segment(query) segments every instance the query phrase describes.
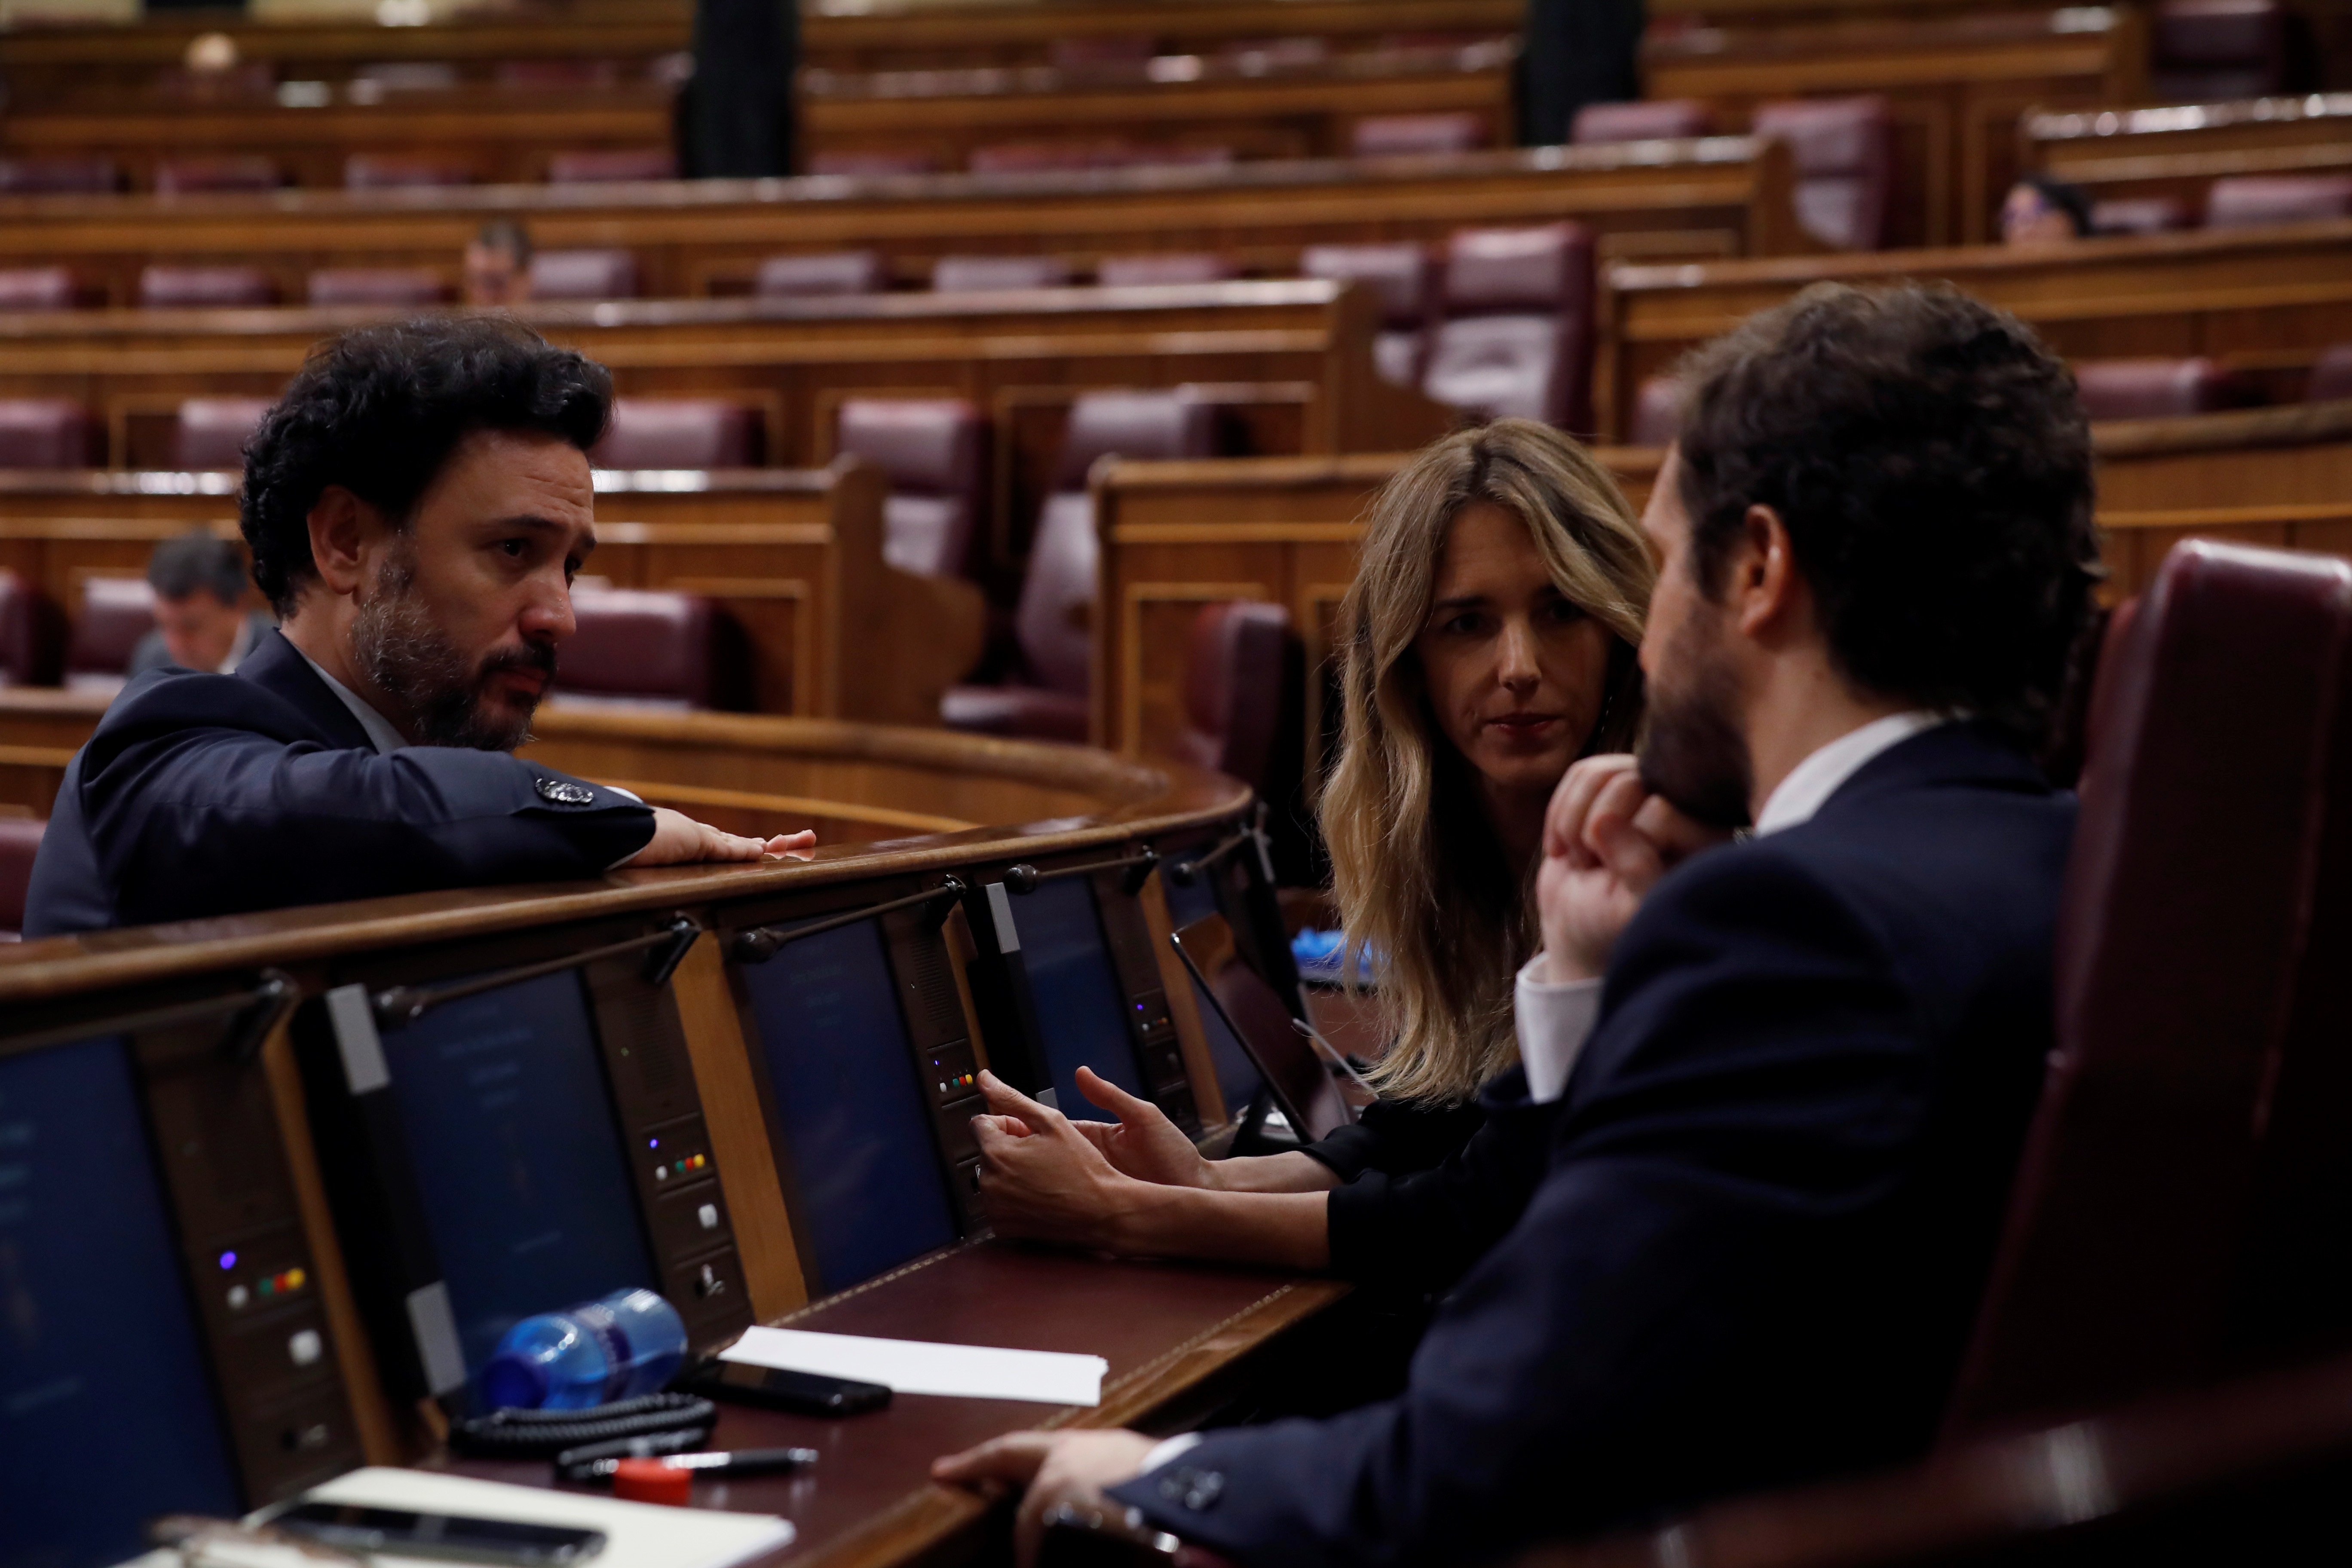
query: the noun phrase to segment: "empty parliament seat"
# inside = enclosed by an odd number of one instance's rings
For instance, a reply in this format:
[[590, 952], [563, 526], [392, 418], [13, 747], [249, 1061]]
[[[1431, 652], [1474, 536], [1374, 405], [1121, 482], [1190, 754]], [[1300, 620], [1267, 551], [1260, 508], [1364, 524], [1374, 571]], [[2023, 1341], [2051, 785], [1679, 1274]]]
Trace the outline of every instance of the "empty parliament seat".
[[621, 397], [614, 401], [611, 424], [590, 455], [598, 467], [619, 469], [702, 469], [753, 467], [760, 463], [761, 429], [759, 411], [752, 406], [715, 398]]
[[1538, 419], [1576, 431], [1588, 431], [1593, 247], [1589, 230], [1566, 222], [1534, 228], [1463, 230], [1454, 234], [1448, 247], [1441, 291], [1443, 319], [1432, 336], [1423, 389], [1428, 396], [1491, 417], [1509, 416]]
[[24, 923], [26, 899], [33, 868], [46, 824], [40, 820], [19, 817], [0, 817], [0, 942], [18, 942]]
[[14, 155], [0, 159], [0, 195], [75, 195], [109, 194], [120, 190], [124, 183], [121, 167], [109, 157], [82, 154], [47, 154], [44, 155]]
[[0, 688], [54, 685], [58, 681], [63, 647], [63, 625], [56, 607], [31, 581], [15, 571], [0, 568]]
[[1682, 415], [1683, 390], [1679, 378], [1661, 374], [1644, 379], [1637, 389], [1634, 407], [1628, 425], [1627, 440], [1631, 446], [1642, 447], [1664, 447], [1677, 438]]
[[814, 175], [856, 178], [884, 177], [929, 174], [938, 171], [938, 162], [930, 153], [917, 152], [881, 151], [837, 151], [814, 153], [809, 159], [809, 172]]
[[1205, 605], [1196, 616], [1188, 644], [1184, 691], [1186, 727], [1177, 740], [1179, 754], [1194, 764], [1224, 773], [1249, 784], [1265, 801], [1286, 801], [1303, 759], [1304, 736], [1299, 700], [1304, 654], [1287, 612], [1280, 605], [1254, 601], [1228, 601]]
[[577, 587], [572, 594], [574, 633], [561, 647], [555, 688], [557, 698], [569, 702], [705, 709], [742, 708], [746, 659], [722, 607], [707, 596], [688, 593]]
[[941, 256], [932, 268], [931, 287], [940, 292], [974, 292], [1063, 287], [1071, 281], [1071, 270], [1066, 261], [1055, 256]]
[[1350, 153], [1360, 157], [1460, 153], [1475, 150], [1487, 144], [1486, 126], [1480, 116], [1467, 112], [1371, 116], [1356, 121], [1350, 131]]
[[2196, 215], [2189, 204], [2175, 196], [2157, 196], [2105, 199], [2091, 204], [2089, 232], [2095, 236], [2153, 234], [2183, 230], [2195, 226]]
[[1579, 110], [1571, 125], [1570, 140], [1574, 144], [1601, 144], [1659, 139], [1680, 139], [1711, 135], [1714, 122], [1706, 104], [1692, 100], [1654, 100], [1589, 104]]
[[1429, 249], [1416, 243], [1310, 246], [1302, 254], [1300, 270], [1305, 277], [1370, 283], [1378, 292], [1383, 306], [1383, 322], [1375, 341], [1375, 362], [1384, 378], [1402, 385], [1419, 385], [1425, 362], [1429, 321], [1434, 302], [1436, 267]]
[[1181, 390], [1086, 393], [1075, 399], [1054, 482], [1033, 538], [1013, 627], [1019, 667], [1014, 678], [999, 686], [951, 687], [942, 700], [941, 718], [951, 729], [1076, 742], [1087, 738], [1092, 637], [1090, 621], [1097, 587], [1098, 544], [1087, 477], [1096, 460], [1108, 454], [1133, 459], [1173, 459], [1213, 456], [1216, 438], [1215, 410]]
[[2160, 0], [2152, 15], [2150, 89], [2158, 103], [2189, 103], [2256, 97], [2280, 92], [2287, 87], [2286, 13], [2279, 0]]
[[85, 301], [73, 273], [62, 266], [0, 268], [0, 311], [37, 311], [71, 310]]
[[343, 186], [352, 190], [455, 188], [471, 184], [474, 178], [468, 168], [442, 161], [415, 157], [356, 153], [344, 160]]
[[234, 155], [161, 161], [156, 164], [152, 185], [158, 195], [179, 195], [270, 191], [279, 188], [285, 182], [283, 172], [271, 160], [261, 156]]
[[452, 290], [435, 271], [424, 268], [348, 268], [314, 270], [307, 278], [306, 293], [309, 303], [315, 306], [403, 306], [436, 303], [449, 300]]
[[150, 266], [142, 268], [137, 284], [137, 303], [147, 308], [215, 308], [267, 306], [276, 301], [276, 289], [267, 275], [257, 268], [246, 266]]
[[64, 398], [0, 398], [0, 468], [75, 468], [95, 466], [102, 457], [102, 433], [97, 421], [80, 404]]
[[2316, 361], [2305, 390], [2306, 398], [2314, 401], [2341, 399], [2352, 399], [2352, 343], [2341, 343], [2325, 350]]
[[[2201, 1379], [2222, 1370], [2230, 1298], [2241, 1263], [2266, 1122], [2290, 1110], [2271, 1096], [2295, 1009], [2298, 967], [2346, 968], [2352, 951], [2306, 952], [2324, 834], [2345, 832], [2352, 749], [2352, 563], [2191, 542], [2170, 552], [2147, 595], [2115, 617], [2094, 689], [2082, 802], [2059, 917], [2055, 976], [2058, 1037], [1981, 1315], [1948, 1413], [1947, 1434], [2077, 1412]], [[2338, 1146], [2352, 1133], [2352, 1095], [2325, 1118]]]
[[2314, 175], [2246, 176], [2217, 178], [2209, 188], [2205, 221], [2210, 228], [2235, 228], [2333, 219], [2352, 216], [2352, 176]]
[[501, 87], [545, 90], [562, 90], [612, 87], [620, 81], [622, 73], [619, 62], [610, 59], [534, 58], [500, 61], [493, 68], [493, 80]]
[[460, 78], [453, 62], [426, 60], [366, 62], [354, 68], [351, 79], [393, 91], [412, 92], [445, 92], [460, 86]]
[[1795, 200], [1799, 220], [1808, 232], [1834, 248], [1873, 250], [1884, 245], [1895, 163], [1893, 118], [1885, 99], [1872, 95], [1849, 98], [1792, 100], [1759, 105], [1752, 119], [1754, 134], [1780, 138], [1790, 145], [1797, 175]]
[[621, 249], [594, 248], [543, 251], [534, 255], [529, 267], [533, 298], [549, 300], [597, 300], [637, 298], [641, 289], [640, 272], [634, 254]]
[[94, 576], [85, 579], [67, 644], [63, 681], [69, 688], [108, 690], [121, 685], [131, 657], [142, 638], [154, 628], [153, 591], [143, 577]]
[[1096, 281], [1103, 287], [1124, 287], [1210, 283], [1230, 280], [1237, 276], [1237, 268], [1230, 258], [1212, 252], [1105, 257], [1097, 265]]
[[840, 405], [835, 451], [872, 461], [888, 476], [884, 553], [889, 564], [924, 576], [955, 576], [964, 573], [983, 495], [985, 425], [980, 408], [967, 400], [850, 398]]
[[562, 151], [550, 156], [547, 177], [550, 184], [595, 184], [674, 180], [678, 175], [676, 157], [670, 151], [661, 148]]
[[247, 397], [207, 397], [184, 400], [178, 407], [172, 443], [174, 465], [181, 469], [226, 469], [243, 467], [243, 449], [272, 404], [268, 399]]
[[2094, 421], [2165, 417], [2203, 413], [2227, 407], [2240, 401], [2238, 382], [2221, 365], [2208, 357], [2175, 359], [2144, 358], [2076, 361], [2073, 366], [2085, 412]]
[[775, 256], [763, 258], [755, 276], [754, 291], [761, 297], [790, 298], [861, 295], [885, 291], [888, 284], [887, 266], [880, 253], [872, 249], [840, 252]]
[[1092, 142], [1028, 142], [976, 146], [967, 156], [966, 168], [975, 174], [1009, 174], [1068, 172], [1118, 166], [1123, 150], [1114, 144]]

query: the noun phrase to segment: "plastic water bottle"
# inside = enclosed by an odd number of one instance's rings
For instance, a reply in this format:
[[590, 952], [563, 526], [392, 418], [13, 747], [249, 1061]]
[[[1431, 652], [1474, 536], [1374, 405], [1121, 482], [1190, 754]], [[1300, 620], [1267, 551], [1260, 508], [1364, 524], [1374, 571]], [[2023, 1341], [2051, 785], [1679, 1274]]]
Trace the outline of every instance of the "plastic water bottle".
[[686, 1332], [679, 1314], [667, 1300], [649, 1289], [629, 1289], [561, 1311], [536, 1315], [520, 1321], [503, 1337], [480, 1375], [480, 1390], [491, 1408], [583, 1409], [656, 1392], [675, 1374], [687, 1351]]

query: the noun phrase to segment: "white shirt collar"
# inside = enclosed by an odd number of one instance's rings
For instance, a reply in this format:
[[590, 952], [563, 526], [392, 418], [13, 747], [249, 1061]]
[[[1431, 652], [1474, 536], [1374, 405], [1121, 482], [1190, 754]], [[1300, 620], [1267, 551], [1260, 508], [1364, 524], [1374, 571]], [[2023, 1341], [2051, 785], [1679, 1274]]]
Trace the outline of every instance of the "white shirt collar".
[[302, 654], [303, 659], [360, 722], [378, 754], [387, 755], [410, 744], [395, 727], [379, 712], [342, 684], [306, 654]]
[[1953, 715], [1927, 710], [1916, 710], [1889, 715], [1865, 724], [1815, 750], [1790, 770], [1767, 799], [1755, 822], [1754, 834], [1759, 837], [1809, 821], [1852, 775], [1883, 752], [1921, 732], [1951, 721]]

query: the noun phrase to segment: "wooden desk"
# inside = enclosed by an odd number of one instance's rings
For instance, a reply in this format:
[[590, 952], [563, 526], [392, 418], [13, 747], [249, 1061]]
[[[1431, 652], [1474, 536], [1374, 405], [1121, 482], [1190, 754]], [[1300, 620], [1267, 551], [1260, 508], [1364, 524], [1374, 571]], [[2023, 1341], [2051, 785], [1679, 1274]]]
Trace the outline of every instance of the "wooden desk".
[[1666, 372], [1686, 350], [1824, 278], [1866, 286], [1909, 279], [1946, 280], [2029, 321], [2054, 349], [2071, 358], [2210, 355], [2261, 384], [2275, 402], [2295, 399], [2320, 349], [2352, 338], [2352, 220], [2268, 228], [2087, 240], [2055, 247], [1979, 247], [1908, 253], [1612, 268], [1600, 293], [1594, 390], [1596, 416], [1604, 434], [1622, 431], [1642, 380]]
[[[744, 630], [752, 663], [752, 702], [761, 711], [934, 725], [941, 693], [979, 662], [987, 632], [981, 593], [964, 580], [916, 577], [882, 559], [884, 476], [871, 466], [846, 460], [829, 469], [720, 473], [718, 490], [672, 492], [662, 475], [600, 475], [596, 550], [589, 570], [620, 587], [668, 589], [712, 595]], [[17, 571], [72, 614], [89, 576], [140, 576], [156, 543], [196, 527], [236, 540], [236, 474], [13, 473], [0, 473], [0, 566]], [[877, 643], [894, 649], [887, 662], [869, 657]]]
[[844, 153], [920, 153], [940, 168], [959, 168], [977, 143], [1128, 141], [1151, 145], [1224, 147], [1244, 159], [1344, 155], [1356, 121], [1373, 116], [1468, 111], [1480, 119], [1488, 146], [1507, 146], [1515, 138], [1513, 92], [1514, 42], [1385, 50], [1286, 69], [1259, 70], [1240, 63], [1185, 55], [1119, 76], [1038, 66], [861, 75], [803, 70], [800, 108], [801, 161]]
[[124, 168], [136, 190], [152, 190], [155, 164], [164, 159], [257, 155], [273, 160], [297, 185], [341, 186], [346, 158], [356, 153], [417, 158], [466, 170], [477, 182], [514, 183], [544, 180], [551, 155], [558, 152], [668, 147], [671, 139], [672, 91], [640, 82], [572, 92], [475, 86], [436, 91], [371, 91], [357, 84], [312, 84], [325, 102], [298, 107], [281, 98], [176, 103], [150, 93], [100, 92], [68, 101], [27, 107], [0, 118], [0, 155], [82, 153], [110, 156]]
[[2208, 187], [2215, 178], [2245, 175], [2339, 174], [2352, 171], [2352, 92], [2157, 108], [2117, 107], [2028, 114], [2019, 124], [2021, 168], [2040, 169], [2083, 186], [2094, 200], [2164, 196], [2182, 201], [2194, 221], [2201, 220]]
[[2147, 46], [2145, 21], [2133, 10], [2072, 8], [1888, 22], [1659, 32], [1644, 46], [1643, 63], [1646, 97], [1704, 100], [1717, 111], [1724, 130], [1744, 127], [1757, 104], [1790, 98], [1885, 94], [1896, 122], [1897, 169], [1889, 216], [1889, 245], [1897, 247], [1979, 242], [1996, 236], [1998, 205], [2016, 171], [2015, 125], [2028, 109], [2136, 102], [2145, 99]]

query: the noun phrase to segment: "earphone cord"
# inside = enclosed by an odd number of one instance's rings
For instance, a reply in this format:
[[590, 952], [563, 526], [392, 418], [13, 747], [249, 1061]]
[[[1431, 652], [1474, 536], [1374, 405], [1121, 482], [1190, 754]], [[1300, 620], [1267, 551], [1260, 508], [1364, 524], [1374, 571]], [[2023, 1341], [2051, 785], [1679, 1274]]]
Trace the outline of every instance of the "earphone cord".
[[449, 1447], [465, 1456], [512, 1458], [551, 1458], [568, 1449], [620, 1439], [695, 1430], [708, 1431], [717, 1421], [717, 1407], [707, 1399], [682, 1394], [657, 1394], [582, 1410], [503, 1409], [451, 1424]]

